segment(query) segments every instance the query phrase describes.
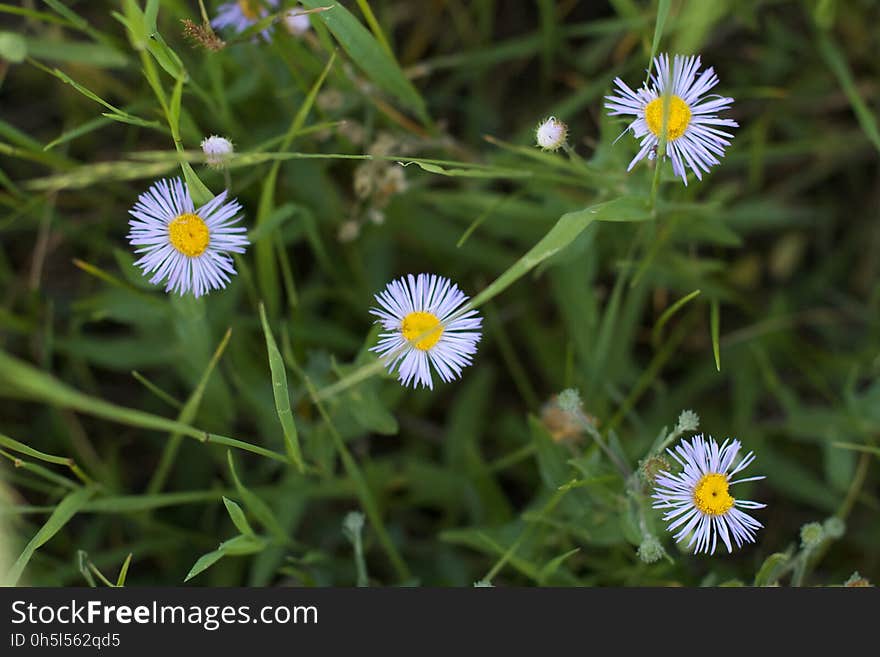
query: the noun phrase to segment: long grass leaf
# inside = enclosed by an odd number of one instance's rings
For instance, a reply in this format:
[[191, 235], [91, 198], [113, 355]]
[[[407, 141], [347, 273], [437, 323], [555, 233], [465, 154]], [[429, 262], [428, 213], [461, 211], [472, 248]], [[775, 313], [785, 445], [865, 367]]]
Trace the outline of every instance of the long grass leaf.
[[264, 333], [272, 381], [276, 411], [282, 428], [286, 450], [289, 457], [301, 472], [305, 470], [302, 458], [298, 435], [294, 421], [290, 402], [286, 371], [282, 357], [268, 323], [264, 306], [261, 303], [259, 312]]
[[10, 586], [16, 585], [36, 550], [45, 544], [75, 515], [79, 512], [97, 490], [90, 486], [81, 488], [67, 495], [58, 505], [45, 523], [28, 543], [21, 554], [5, 577], [6, 584]]

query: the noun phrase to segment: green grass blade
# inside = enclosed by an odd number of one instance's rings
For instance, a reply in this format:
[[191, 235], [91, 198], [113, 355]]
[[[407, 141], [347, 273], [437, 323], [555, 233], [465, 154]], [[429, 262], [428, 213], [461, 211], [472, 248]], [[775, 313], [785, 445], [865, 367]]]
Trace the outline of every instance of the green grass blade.
[[[342, 4], [336, 3], [331, 9], [316, 15], [333, 34], [354, 64], [382, 89], [398, 99], [406, 108], [412, 110], [426, 126], [430, 121], [424, 101], [419, 93], [405, 75], [395, 60], [357, 19]], [[303, 0], [302, 4], [311, 10], [325, 5], [325, 0]]]
[[222, 558], [226, 556], [233, 556], [253, 554], [260, 551], [265, 548], [266, 544], [263, 540], [256, 536], [240, 535], [223, 542], [218, 549], [208, 553], [199, 558], [188, 573], [184, 580], [186, 582], [213, 565]]
[[389, 44], [369, 4], [368, 0], [357, 0], [357, 3], [374, 36], [387, 54], [393, 58], [393, 53]]
[[47, 468], [36, 463], [31, 463], [9, 453], [4, 450], [0, 450], [0, 455], [11, 461], [15, 467], [34, 474], [52, 483], [65, 488], [73, 490], [77, 489], [78, 485], [73, 481], [52, 471]]
[[[280, 291], [278, 283], [277, 266], [272, 239], [273, 231], [268, 239], [260, 241], [254, 245], [258, 283], [271, 316], [276, 317], [280, 299]], [[332, 53], [321, 73], [315, 81], [291, 123], [280, 146], [282, 151], [289, 147], [294, 137], [303, 127], [317, 96], [336, 60], [336, 54]], [[274, 162], [262, 186], [254, 229], [259, 230], [274, 213], [276, 183], [282, 159]]]
[[832, 446], [842, 449], [857, 451], [874, 455], [880, 458], [880, 448], [870, 445], [866, 445], [844, 442], [833, 442]]
[[132, 558], [132, 553], [129, 553], [124, 562], [120, 570], [116, 583], [116, 587], [124, 587], [130, 565]]
[[283, 431], [286, 451], [292, 463], [296, 465], [300, 472], [304, 472], [305, 468], [302, 458], [298, 435], [291, 410], [286, 370], [282, 357], [268, 323], [264, 307], [261, 303], [259, 312], [264, 333], [272, 381], [276, 411]]
[[286, 463], [290, 460], [282, 455], [257, 445], [221, 435], [205, 432], [173, 420], [141, 411], [120, 406], [86, 395], [65, 384], [52, 376], [28, 364], [0, 351], [0, 379], [10, 389], [25, 398], [76, 410], [122, 424], [169, 433], [177, 432], [200, 441], [230, 446], [278, 461]]
[[100, 497], [88, 503], [83, 510], [93, 513], [121, 514], [136, 513], [181, 505], [218, 502], [223, 494], [223, 490], [211, 490], [207, 491], [188, 491], [150, 495], [146, 494]]
[[64, 132], [55, 139], [44, 146], [45, 151], [51, 150], [57, 146], [71, 140], [99, 129], [110, 124], [114, 119], [102, 116], [91, 120]]
[[817, 40], [820, 53], [828, 66], [837, 78], [849, 101], [861, 127], [875, 148], [880, 152], [880, 131], [878, 127], [877, 120], [858, 91], [857, 87], [845, 58], [836, 44], [827, 32], [820, 32]]
[[[201, 403], [206, 388], [214, 369], [219, 362], [226, 348], [231, 337], [232, 330], [229, 328], [215, 351], [191, 395], [184, 405], [179, 414], [177, 420], [181, 424], [190, 425], [195, 418]], [[183, 436], [179, 431], [171, 434], [165, 446], [154, 474], [147, 488], [149, 494], [157, 493], [163, 488], [174, 461]]]
[[26, 188], [36, 191], [59, 191], [63, 189], [74, 189], [87, 187], [97, 184], [105, 184], [111, 181], [118, 181], [147, 178], [152, 178], [166, 174], [175, 168], [176, 164], [169, 162], [151, 162], [147, 163], [125, 162], [103, 162], [98, 164], [84, 165], [71, 172], [38, 178], [31, 179], [25, 183]]
[[652, 330], [652, 342], [657, 345], [662, 329], [666, 324], [677, 311], [700, 294], [701, 290], [697, 289], [681, 298], [668, 307], [659, 317]]
[[82, 509], [85, 504], [97, 491], [94, 487], [89, 486], [77, 490], [67, 495], [57, 506], [46, 522], [28, 543], [21, 554], [5, 577], [6, 585], [15, 586], [18, 582], [23, 572], [36, 550], [46, 543], [77, 513]]
[[624, 197], [595, 205], [590, 207], [563, 215], [544, 237], [518, 261], [481, 292], [473, 298], [468, 307], [476, 308], [496, 296], [539, 264], [559, 252], [571, 243], [594, 221], [627, 222], [647, 221], [651, 216], [642, 200]]
[[116, 107], [83, 85], [77, 82], [65, 73], [59, 69], [51, 69], [37, 62], [32, 60], [31, 63], [38, 68], [56, 77], [71, 86], [84, 96], [100, 104], [114, 113], [120, 115], [128, 114]]
[[712, 300], [710, 307], [710, 322], [711, 338], [714, 358], [717, 371], [721, 372], [720, 347], [720, 342], [719, 338], [720, 328], [720, 304], [718, 300]]
[[240, 506], [235, 502], [224, 496], [222, 500], [233, 523], [240, 532], [244, 535], [254, 536], [255, 534]]
[[224, 552], [220, 550], [215, 550], [201, 556], [192, 567], [186, 576], [184, 582], [188, 581], [197, 575], [213, 565], [218, 561], [225, 556]]
[[670, 10], [671, 0], [659, 0], [658, 4], [657, 15], [652, 43], [648, 71], [647, 75], [650, 76], [653, 65], [654, 58], [657, 54], [660, 42], [663, 35], [666, 21]]
[[66, 63], [83, 64], [103, 68], [121, 68], [127, 66], [129, 59], [120, 51], [102, 44], [77, 42], [68, 40], [46, 39], [29, 37], [24, 40], [28, 56], [39, 59]]
[[32, 448], [27, 445], [0, 433], [0, 446], [19, 452], [31, 457], [50, 463], [69, 466], [73, 463], [73, 459], [66, 457], [61, 457], [48, 454]]
[[132, 370], [131, 375], [157, 397], [178, 411], [183, 408], [183, 404], [168, 393], [160, 388], [159, 387], [136, 370]]
[[47, 12], [43, 12], [21, 7], [17, 7], [2, 3], [0, 6], [0, 13], [8, 13], [27, 17], [34, 20], [39, 21], [72, 27], [76, 27], [73, 23]]
[[227, 459], [232, 479], [238, 494], [247, 509], [259, 522], [265, 528], [272, 533], [275, 539], [283, 542], [286, 538], [286, 533], [271, 508], [258, 496], [249, 489], [243, 485], [236, 471], [232, 451], [227, 451]]

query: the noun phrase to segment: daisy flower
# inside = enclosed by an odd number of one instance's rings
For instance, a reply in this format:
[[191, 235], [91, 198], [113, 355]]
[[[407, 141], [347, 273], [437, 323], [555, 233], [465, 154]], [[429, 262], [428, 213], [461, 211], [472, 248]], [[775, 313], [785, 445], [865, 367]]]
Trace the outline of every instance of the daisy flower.
[[[264, 5], [269, 5], [273, 8], [277, 7], [279, 0], [237, 0], [223, 4], [218, 7], [218, 14], [211, 22], [211, 27], [218, 29], [230, 27], [234, 28], [236, 32], [241, 33], [261, 19], [266, 17], [269, 13]], [[270, 36], [269, 28], [261, 32], [264, 39], [269, 40]]]
[[688, 548], [696, 543], [695, 551], [714, 554], [719, 535], [729, 552], [733, 551], [731, 539], [738, 547], [755, 541], [755, 532], [762, 527], [761, 523], [739, 509], [758, 509], [767, 506], [757, 502], [734, 499], [729, 492], [729, 486], [743, 482], [764, 479], [763, 475], [730, 481], [732, 477], [747, 467], [755, 458], [751, 451], [733, 466], [742, 445], [738, 440], [726, 441], [720, 445], [710, 436], [706, 441], [701, 434], [689, 441], [684, 439], [674, 450], [666, 450], [682, 468], [682, 472], [675, 475], [663, 470], [656, 476], [653, 508], [670, 509], [663, 517], [670, 532], [679, 529], [673, 538], [680, 543], [689, 535]]
[[463, 368], [469, 365], [481, 335], [481, 318], [475, 309], [463, 311], [462, 307], [469, 298], [449, 279], [436, 275], [420, 274], [416, 277], [411, 274], [388, 284], [383, 292], [374, 296], [380, 307], [369, 310], [385, 330], [380, 336], [378, 344], [370, 350], [377, 352], [392, 373], [397, 369], [399, 381], [405, 386], [409, 385], [433, 388], [432, 367], [444, 382], [448, 382], [460, 376]]
[[236, 225], [241, 219], [241, 206], [236, 200], [226, 201], [226, 189], [196, 211], [187, 187], [178, 179], [155, 182], [139, 199], [129, 212], [133, 218], [128, 222], [131, 228], [127, 237], [131, 245], [138, 247], [134, 253], [145, 253], [134, 264], [142, 269], [145, 275], [153, 273], [150, 283], [158, 284], [167, 279], [166, 292], [176, 291], [180, 296], [191, 290], [197, 298], [213, 289], [223, 289], [236, 272], [228, 252], [244, 253], [249, 241], [245, 235], [246, 227]]
[[606, 108], [610, 110], [609, 115], [630, 115], [636, 117], [627, 128], [640, 142], [640, 149], [628, 167], [628, 171], [644, 158], [654, 159], [659, 144], [663, 120], [664, 96], [669, 94], [668, 107], [666, 154], [672, 160], [673, 172], [687, 184], [686, 168], [690, 168], [699, 180], [711, 165], [718, 164], [733, 135], [718, 127], [739, 127], [736, 121], [717, 117], [718, 112], [729, 108], [733, 102], [732, 98], [706, 93], [719, 83], [712, 66], [698, 74], [701, 60], [699, 56], [684, 57], [676, 54], [670, 68], [669, 55], [660, 54], [654, 60], [655, 73], [650, 76], [651, 84], [634, 91], [618, 77], [614, 80], [618, 95], [606, 96]]

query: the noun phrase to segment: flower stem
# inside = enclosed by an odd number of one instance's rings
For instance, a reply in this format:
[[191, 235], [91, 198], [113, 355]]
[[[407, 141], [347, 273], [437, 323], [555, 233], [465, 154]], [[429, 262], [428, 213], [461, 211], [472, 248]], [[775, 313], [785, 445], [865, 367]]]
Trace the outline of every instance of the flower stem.
[[791, 583], [791, 587], [800, 587], [803, 585], [803, 581], [807, 573], [809, 562], [812, 555], [812, 550], [805, 549], [798, 558], [794, 568]]

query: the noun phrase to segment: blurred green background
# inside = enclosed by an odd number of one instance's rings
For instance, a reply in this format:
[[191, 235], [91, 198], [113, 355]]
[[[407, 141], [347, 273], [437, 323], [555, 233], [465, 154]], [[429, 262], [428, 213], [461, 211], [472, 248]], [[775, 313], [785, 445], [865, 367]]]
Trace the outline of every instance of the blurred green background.
[[[880, 502], [878, 498], [880, 241], [879, 4], [871, 0], [765, 1], [344, 0], [311, 17], [312, 30], [298, 37], [273, 24], [271, 40], [222, 30], [225, 48], [208, 49], [198, 1], [28, 1], [0, 4], [0, 465], [0, 569], [13, 582], [45, 585], [162, 584], [231, 585], [471, 585], [487, 576], [496, 585], [842, 584], [856, 570], [873, 581], [880, 577]], [[705, 434], [737, 438], [758, 455], [748, 474], [768, 477], [743, 486], [745, 498], [766, 502], [758, 542], [730, 555], [692, 556], [676, 549], [655, 511], [644, 514], [595, 442], [552, 407], [554, 394], [576, 387], [602, 435], [634, 470], [664, 426], [671, 430], [683, 408], [698, 412]], [[657, 52], [700, 54], [721, 78], [716, 92], [736, 99], [729, 116], [741, 124], [725, 159], [702, 181], [682, 186], [666, 164], [657, 203], [649, 209], [652, 165], [625, 170], [638, 145], [601, 106], [616, 75], [635, 88], [643, 78], [656, 40]], [[183, 174], [216, 195], [227, 185], [243, 205], [252, 243], [230, 287], [198, 300], [168, 296], [141, 276], [126, 240], [128, 209], [155, 179]], [[474, 364], [459, 381], [413, 392], [373, 368], [372, 295], [403, 273], [438, 272], [475, 295], [510, 270], [510, 284], [481, 307], [486, 331]], [[557, 253], [536, 246], [564, 214], [611, 201], [610, 211], [561, 239]], [[534, 147], [534, 127], [549, 114], [568, 122], [572, 153], [542, 153]], [[801, 525], [833, 516], [845, 519], [846, 532], [807, 554], [799, 552]], [[210, 133], [227, 136], [241, 155], [224, 173], [204, 166], [198, 144]], [[671, 558], [645, 564], [636, 553], [647, 532], [661, 538]], [[515, 265], [534, 246], [543, 262]]]

